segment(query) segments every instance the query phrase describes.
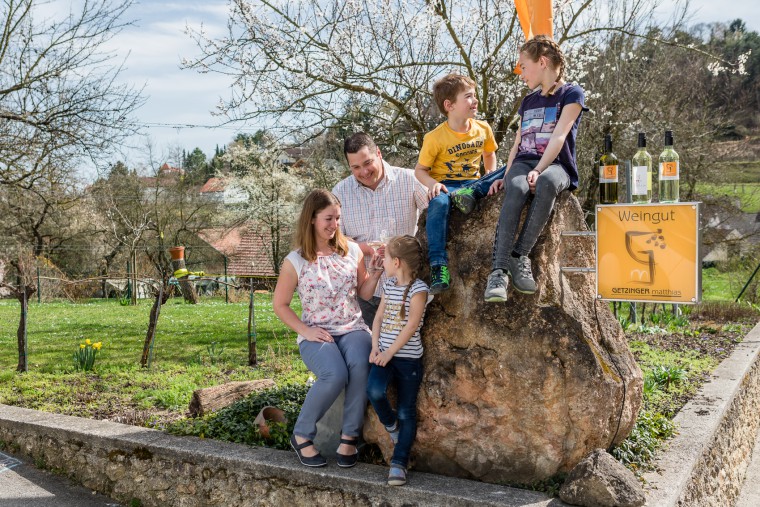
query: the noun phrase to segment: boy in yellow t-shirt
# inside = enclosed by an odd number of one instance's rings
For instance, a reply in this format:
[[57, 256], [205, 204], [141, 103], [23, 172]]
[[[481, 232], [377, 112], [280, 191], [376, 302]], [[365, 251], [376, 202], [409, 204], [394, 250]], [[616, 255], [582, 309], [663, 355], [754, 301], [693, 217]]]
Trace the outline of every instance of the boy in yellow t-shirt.
[[[470, 213], [474, 208], [476, 201], [486, 195], [492, 183], [504, 176], [505, 167], [496, 171], [496, 144], [492, 130], [486, 121], [475, 120], [478, 105], [475, 82], [466, 76], [455, 74], [450, 74], [433, 83], [433, 97], [440, 111], [447, 116], [447, 120], [425, 135], [415, 171], [416, 178], [427, 187], [429, 202], [426, 226], [428, 245], [428, 257], [431, 268], [431, 293], [436, 294], [448, 290], [450, 282], [446, 245], [449, 215], [452, 204], [464, 214]], [[481, 157], [486, 175], [479, 179]]]

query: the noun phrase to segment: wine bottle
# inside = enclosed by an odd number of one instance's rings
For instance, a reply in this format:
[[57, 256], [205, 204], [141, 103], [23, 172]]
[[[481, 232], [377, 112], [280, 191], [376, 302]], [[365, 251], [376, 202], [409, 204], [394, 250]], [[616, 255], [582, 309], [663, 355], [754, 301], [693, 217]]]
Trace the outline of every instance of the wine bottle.
[[618, 177], [619, 161], [612, 151], [612, 138], [610, 134], [607, 134], [604, 141], [605, 145], [604, 152], [600, 159], [599, 166], [600, 204], [613, 204], [618, 202]]
[[659, 158], [659, 172], [658, 176], [659, 182], [659, 201], [663, 203], [679, 202], [679, 179], [680, 175], [679, 156], [673, 148], [674, 143], [672, 130], [665, 131], [665, 147]]
[[632, 175], [631, 180], [632, 189], [631, 194], [631, 201], [634, 203], [651, 203], [652, 199], [652, 178], [653, 174], [652, 163], [652, 158], [646, 149], [646, 135], [643, 131], [638, 134], [638, 150], [632, 159], [631, 164]]

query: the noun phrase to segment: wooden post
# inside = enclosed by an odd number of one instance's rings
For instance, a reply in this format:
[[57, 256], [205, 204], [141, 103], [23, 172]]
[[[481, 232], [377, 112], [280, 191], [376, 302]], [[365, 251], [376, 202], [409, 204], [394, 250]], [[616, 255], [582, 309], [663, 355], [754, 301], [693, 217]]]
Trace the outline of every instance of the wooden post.
[[254, 301], [254, 288], [253, 281], [251, 278], [250, 283], [249, 311], [248, 320], [248, 366], [256, 366], [257, 362], [256, 337]]

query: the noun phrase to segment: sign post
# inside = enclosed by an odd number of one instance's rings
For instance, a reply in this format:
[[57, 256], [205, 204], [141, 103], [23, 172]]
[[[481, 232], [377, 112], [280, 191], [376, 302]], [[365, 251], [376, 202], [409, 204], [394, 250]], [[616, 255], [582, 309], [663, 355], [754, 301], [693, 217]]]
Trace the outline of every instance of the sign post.
[[631, 301], [694, 304], [701, 300], [701, 269], [699, 252], [700, 238], [700, 202], [688, 202], [671, 204], [635, 205], [596, 205], [597, 242], [596, 277], [598, 299], [612, 301]]

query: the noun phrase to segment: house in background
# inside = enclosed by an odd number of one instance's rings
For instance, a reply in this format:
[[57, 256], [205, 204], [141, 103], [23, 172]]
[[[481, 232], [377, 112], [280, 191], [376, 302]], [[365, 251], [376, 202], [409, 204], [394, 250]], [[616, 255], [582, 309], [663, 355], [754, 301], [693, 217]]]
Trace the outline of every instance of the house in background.
[[[250, 221], [232, 228], [215, 228], [205, 229], [199, 232], [199, 237], [220, 254], [216, 259], [208, 259], [202, 268], [208, 273], [224, 274], [224, 258], [227, 259], [226, 273], [228, 277], [242, 277], [253, 280], [254, 285], [261, 285], [272, 286], [276, 277], [276, 271], [272, 254], [271, 237], [269, 229], [256, 222]], [[242, 284], [248, 285], [247, 281]]]
[[235, 184], [231, 183], [229, 179], [222, 177], [211, 177], [206, 182], [199, 190], [199, 195], [203, 198], [209, 201], [225, 205], [231, 205], [240, 204], [246, 202], [248, 197], [245, 191]]

